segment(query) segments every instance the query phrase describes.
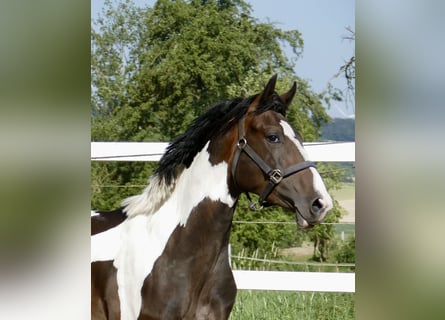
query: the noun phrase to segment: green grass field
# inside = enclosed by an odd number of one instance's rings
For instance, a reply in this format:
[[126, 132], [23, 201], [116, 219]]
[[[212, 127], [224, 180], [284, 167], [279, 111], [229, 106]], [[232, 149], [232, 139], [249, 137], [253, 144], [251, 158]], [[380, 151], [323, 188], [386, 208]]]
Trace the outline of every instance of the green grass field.
[[[332, 191], [331, 192], [333, 196], [337, 201], [350, 200], [355, 199], [355, 183], [343, 183], [340, 189]], [[335, 226], [335, 230], [337, 237], [340, 237], [341, 232], [343, 231], [346, 237], [355, 234], [355, 225], [353, 224], [340, 224]]]
[[354, 293], [338, 293], [304, 292], [269, 291], [239, 290], [237, 297], [230, 319], [233, 320], [297, 320], [313, 320], [317, 319], [324, 320], [344, 320], [355, 319], [355, 312]]
[[342, 200], [347, 200], [354, 199], [355, 197], [355, 183], [342, 183], [341, 188], [336, 190], [332, 190], [330, 191], [335, 199], [339, 201]]

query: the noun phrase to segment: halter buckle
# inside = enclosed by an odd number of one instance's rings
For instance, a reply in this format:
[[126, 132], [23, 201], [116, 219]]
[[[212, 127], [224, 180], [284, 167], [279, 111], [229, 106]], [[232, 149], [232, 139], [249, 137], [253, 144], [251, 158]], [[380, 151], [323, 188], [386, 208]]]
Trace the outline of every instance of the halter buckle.
[[255, 203], [250, 201], [248, 201], [248, 205], [251, 210], [254, 211], [259, 211], [263, 209], [264, 207], [264, 206], [258, 203], [259, 202]]
[[269, 176], [270, 180], [273, 184], [278, 184], [282, 181], [283, 177], [282, 173], [280, 169], [274, 169], [270, 174]]

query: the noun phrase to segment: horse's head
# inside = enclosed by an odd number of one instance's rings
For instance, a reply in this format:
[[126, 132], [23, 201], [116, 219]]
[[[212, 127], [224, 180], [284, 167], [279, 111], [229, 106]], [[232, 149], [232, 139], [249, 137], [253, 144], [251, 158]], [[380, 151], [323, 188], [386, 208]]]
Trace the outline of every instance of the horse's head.
[[292, 127], [285, 118], [285, 113], [296, 92], [296, 84], [286, 93], [280, 96], [275, 91], [276, 75], [268, 83], [262, 92], [258, 94], [249, 106], [245, 115], [238, 123], [238, 144], [231, 165], [231, 173], [233, 184], [239, 192], [251, 192], [259, 195], [259, 205], [274, 204], [294, 211], [298, 225], [304, 228], [312, 226], [321, 222], [332, 207], [332, 200], [328, 193], [321, 177], [314, 165], [309, 159], [303, 147], [301, 137]]

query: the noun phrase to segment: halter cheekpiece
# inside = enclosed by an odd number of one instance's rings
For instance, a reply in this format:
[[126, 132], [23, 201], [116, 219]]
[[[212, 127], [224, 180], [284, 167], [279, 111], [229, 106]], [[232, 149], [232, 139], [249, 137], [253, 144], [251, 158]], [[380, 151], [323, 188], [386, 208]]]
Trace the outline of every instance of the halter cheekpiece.
[[265, 200], [279, 183], [285, 178], [310, 167], [316, 168], [315, 164], [310, 161], [304, 161], [291, 166], [283, 170], [278, 168], [272, 169], [249, 145], [245, 136], [244, 124], [245, 116], [240, 119], [238, 126], [239, 128], [239, 134], [236, 153], [235, 154], [232, 161], [232, 174], [235, 184], [237, 184], [235, 175], [237, 166], [241, 153], [245, 152], [248, 156], [269, 178], [268, 184], [260, 196], [257, 203], [253, 202], [248, 192], [245, 192], [248, 200], [249, 208], [253, 210], [260, 210], [264, 207], [272, 205]]

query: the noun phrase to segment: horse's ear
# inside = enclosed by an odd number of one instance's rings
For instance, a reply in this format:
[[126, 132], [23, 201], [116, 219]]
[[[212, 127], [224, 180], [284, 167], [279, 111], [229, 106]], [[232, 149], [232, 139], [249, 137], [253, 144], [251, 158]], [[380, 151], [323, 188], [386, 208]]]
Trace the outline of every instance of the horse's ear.
[[260, 105], [264, 105], [271, 101], [271, 97], [272, 98], [275, 91], [275, 87], [277, 79], [277, 75], [275, 74], [276, 75], [272, 76], [264, 88], [262, 92], [259, 93], [251, 105], [248, 110], [248, 112], [255, 111], [259, 104]]
[[294, 82], [292, 88], [287, 92], [280, 96], [280, 97], [288, 109], [295, 95], [297, 87], [296, 82]]
[[277, 79], [277, 74], [273, 75], [275, 76], [272, 76], [263, 90], [260, 95], [260, 104], [265, 103], [267, 103], [274, 93], [275, 91], [275, 87]]

